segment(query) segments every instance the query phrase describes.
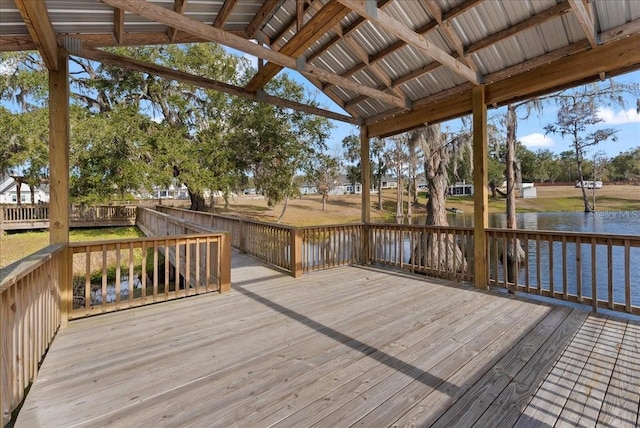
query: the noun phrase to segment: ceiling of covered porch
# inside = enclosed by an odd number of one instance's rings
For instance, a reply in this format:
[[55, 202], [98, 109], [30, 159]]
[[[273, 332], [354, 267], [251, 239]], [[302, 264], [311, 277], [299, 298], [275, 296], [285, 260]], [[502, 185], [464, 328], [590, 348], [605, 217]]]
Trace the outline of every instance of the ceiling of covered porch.
[[[0, 0], [0, 51], [39, 50], [49, 68], [57, 69], [57, 46], [65, 46], [72, 54], [206, 86], [236, 95], [276, 103], [368, 127], [369, 137], [391, 135], [411, 129], [424, 123], [441, 121], [472, 112], [471, 88], [484, 84], [487, 104], [496, 106], [640, 68], [640, 1], [634, 0], [395, 0]], [[100, 51], [108, 46], [203, 42], [216, 42], [262, 59], [258, 72], [243, 89], [212, 79], [180, 73]], [[299, 72], [343, 110], [340, 114], [279, 99], [263, 92], [264, 85], [283, 69], [292, 69]]]

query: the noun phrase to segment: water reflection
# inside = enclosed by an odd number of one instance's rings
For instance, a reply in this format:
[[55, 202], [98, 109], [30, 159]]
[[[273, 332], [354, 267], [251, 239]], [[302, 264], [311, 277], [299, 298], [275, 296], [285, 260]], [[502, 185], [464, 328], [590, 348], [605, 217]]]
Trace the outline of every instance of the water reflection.
[[[631, 267], [640, 265], [640, 248], [636, 247], [625, 248], [621, 241], [613, 243], [617, 235], [640, 236], [640, 211], [621, 211], [587, 213], [577, 212], [523, 213], [517, 215], [517, 229], [532, 231], [549, 231], [591, 233], [610, 236], [611, 246], [603, 242], [596, 243], [589, 238], [582, 239], [578, 242], [561, 242], [561, 238], [530, 233], [523, 242], [527, 261], [518, 267], [518, 285], [526, 285], [535, 289], [564, 293], [563, 283], [567, 285], [566, 294], [592, 297], [594, 281], [598, 300], [608, 300], [611, 286], [612, 301], [623, 304], [626, 300], [625, 291], [627, 281], [630, 286], [631, 305], [640, 306], [640, 270]], [[501, 239], [491, 243], [489, 257], [491, 278], [504, 282], [504, 266], [500, 263], [502, 250], [506, 242]], [[449, 225], [453, 227], [473, 227], [473, 213], [448, 214]], [[495, 213], [489, 215], [489, 226], [493, 228], [506, 228], [506, 214]], [[413, 216], [411, 224], [424, 224], [425, 216]], [[405, 258], [404, 262], [408, 262], [408, 255], [411, 251], [404, 242]]]

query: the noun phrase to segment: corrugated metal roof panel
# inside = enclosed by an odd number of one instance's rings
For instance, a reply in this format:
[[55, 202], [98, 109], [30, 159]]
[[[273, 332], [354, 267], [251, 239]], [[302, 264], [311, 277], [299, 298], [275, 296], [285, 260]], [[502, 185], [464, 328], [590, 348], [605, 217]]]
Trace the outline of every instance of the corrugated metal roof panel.
[[393, 1], [383, 10], [397, 20], [404, 23], [405, 25], [414, 30], [426, 24], [431, 20], [422, 2], [416, 1]]

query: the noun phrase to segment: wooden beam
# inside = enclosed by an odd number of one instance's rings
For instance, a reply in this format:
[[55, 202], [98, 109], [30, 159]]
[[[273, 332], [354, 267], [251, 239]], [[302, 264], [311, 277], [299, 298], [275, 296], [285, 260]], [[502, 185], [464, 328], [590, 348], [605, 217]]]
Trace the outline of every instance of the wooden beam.
[[473, 174], [474, 186], [474, 283], [476, 288], [483, 289], [488, 289], [488, 276], [487, 235], [486, 230], [488, 226], [488, 169], [487, 106], [485, 100], [484, 84], [472, 88], [473, 120], [473, 162], [474, 170]]
[[[318, 57], [337, 44], [342, 38], [342, 37], [346, 37], [366, 23], [367, 21], [364, 17], [360, 17], [355, 20], [352, 23], [342, 30], [342, 36], [337, 35], [332, 38], [324, 45], [314, 53], [308, 57], [308, 62], [312, 62]], [[390, 4], [392, 0], [378, 0], [377, 5], [378, 9], [383, 9]]]
[[[98, 33], [75, 34], [62, 33], [57, 35], [57, 39], [58, 45], [62, 46], [65, 37], [72, 37], [81, 41], [82, 45], [88, 47], [109, 47], [120, 46], [112, 32], [108, 33]], [[167, 31], [161, 32], [137, 33], [128, 32], [124, 34], [123, 46], [137, 46], [166, 44], [170, 43]], [[36, 50], [37, 48], [30, 35], [8, 36], [0, 36], [0, 52], [17, 51]], [[177, 35], [174, 42], [176, 44], [209, 42], [210, 40], [180, 31]], [[236, 35], [243, 35], [245, 30], [229, 30], [226, 32]]]
[[84, 48], [76, 55], [87, 59], [143, 73], [148, 73], [168, 79], [178, 81], [200, 87], [214, 90], [255, 101], [262, 101], [274, 105], [324, 117], [356, 125], [360, 122], [358, 119], [327, 110], [311, 106], [266, 94], [248, 91], [244, 88], [207, 78], [187, 73], [150, 63], [100, 50]]
[[283, 0], [266, 0], [261, 7], [247, 27], [245, 31], [245, 36], [247, 39], [251, 39], [255, 37], [258, 30], [264, 23], [273, 13], [276, 7], [280, 5]]
[[453, 19], [458, 16], [466, 12], [485, 0], [467, 0], [463, 1], [446, 12], [443, 17], [445, 21]]
[[55, 72], [58, 68], [58, 48], [56, 35], [47, 12], [46, 3], [43, 1], [21, 0], [15, 0], [16, 7], [18, 8], [30, 34], [48, 69]]
[[304, 9], [305, 1], [303, 0], [296, 0], [296, 32], [298, 32], [303, 28], [304, 22], [304, 15], [305, 7]]
[[570, 11], [570, 6], [568, 2], [564, 1], [526, 19], [476, 42], [472, 43], [465, 48], [465, 53], [469, 55], [494, 44], [500, 41], [539, 25], [550, 20], [561, 16]]
[[125, 13], [123, 9], [113, 8], [114, 32], [114, 36], [118, 44], [118, 45], [122, 45], [124, 41], [124, 27]]
[[434, 18], [437, 23], [440, 30], [446, 41], [453, 47], [459, 58], [461, 58], [466, 64], [470, 68], [476, 72], [478, 71], [477, 65], [473, 62], [472, 58], [465, 56], [464, 45], [459, 37], [455, 32], [448, 21], [445, 21], [441, 8], [434, 0], [424, 0], [424, 4], [429, 12]]
[[49, 127], [50, 201], [49, 208], [50, 230], [50, 244], [63, 244], [69, 242], [69, 74], [67, 52], [62, 48], [56, 49], [58, 69], [49, 71]]
[[606, 44], [613, 41], [630, 36], [636, 33], [640, 33], [640, 18], [634, 20], [611, 29], [601, 33], [600, 37], [602, 44]]
[[420, 34], [414, 31], [382, 10], [376, 8], [375, 10], [370, 12], [365, 6], [365, 0], [337, 0], [353, 11], [366, 18], [381, 28], [416, 48], [462, 77], [471, 82], [477, 84], [482, 83], [482, 78], [479, 74], [427, 40]]
[[582, 28], [592, 48], [596, 47], [600, 44], [595, 23], [588, 12], [584, 3], [580, 0], [568, 0], [568, 1], [575, 16]]
[[[187, 1], [189, 0], [174, 0], [174, 7], [173, 9], [176, 13], [183, 14], [185, 9], [186, 9]], [[171, 27], [170, 27], [168, 31], [168, 36], [170, 43], [174, 43], [178, 32], [178, 29]]]
[[[554, 52], [550, 53], [558, 56], [553, 62], [539, 65], [543, 60], [535, 59], [539, 66], [528, 69], [519, 64], [513, 67], [512, 74], [507, 70], [498, 71], [500, 80], [490, 75], [486, 76], [487, 83], [485, 87], [486, 105], [499, 106], [536, 96], [550, 93], [590, 81], [598, 80], [600, 73], [615, 73], [619, 70], [627, 70], [640, 68], [640, 34], [636, 34], [589, 50], [587, 40], [576, 43], [577, 47], [563, 48], [563, 56], [559, 56]], [[438, 101], [432, 101], [430, 97], [417, 101], [413, 110], [397, 114], [388, 119], [373, 123], [367, 121], [370, 138], [384, 135], [394, 135], [415, 127], [424, 122], [436, 122], [462, 116], [471, 112], [471, 89]], [[578, 52], [566, 57], [566, 53], [572, 50]], [[544, 56], [545, 62], [550, 57]]]
[[237, 0], [225, 0], [224, 4], [218, 13], [213, 23], [213, 26], [219, 28], [223, 28], [225, 23], [231, 14], [235, 5], [236, 5]]
[[163, 8], [155, 4], [136, 0], [100, 0], [104, 3], [114, 7], [119, 7], [129, 12], [163, 24], [177, 28], [182, 31], [188, 32], [202, 38], [222, 44], [257, 57], [262, 57], [281, 66], [296, 70], [308, 77], [314, 77], [325, 82], [332, 83], [361, 94], [370, 96], [388, 104], [406, 108], [404, 100], [396, 96], [360, 84], [354, 81], [344, 78], [320, 68], [307, 64], [300, 65], [296, 59], [256, 44], [250, 41], [220, 29], [199, 22]]
[[[300, 30], [283, 46], [279, 50], [280, 53], [290, 56], [297, 57], [303, 55], [304, 51], [344, 18], [350, 11], [336, 1], [338, 0], [330, 0], [327, 4], [310, 19], [304, 27]], [[278, 64], [268, 63], [256, 74], [246, 86], [248, 90], [256, 91], [261, 88], [284, 68]]]

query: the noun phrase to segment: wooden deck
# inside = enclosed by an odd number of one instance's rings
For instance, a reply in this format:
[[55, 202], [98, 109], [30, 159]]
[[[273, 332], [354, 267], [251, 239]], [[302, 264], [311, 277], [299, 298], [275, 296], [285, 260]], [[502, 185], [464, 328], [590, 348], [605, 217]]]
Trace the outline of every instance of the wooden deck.
[[592, 315], [581, 309], [541, 304], [499, 293], [484, 292], [390, 271], [357, 267], [345, 267], [311, 273], [298, 280], [262, 265], [258, 260], [234, 253], [232, 274], [233, 290], [227, 295], [211, 294], [75, 321], [58, 334], [21, 411], [16, 427], [76, 426], [277, 426], [362, 427], [395, 426], [609, 426], [618, 428], [637, 425], [640, 396], [640, 326], [637, 322]]

